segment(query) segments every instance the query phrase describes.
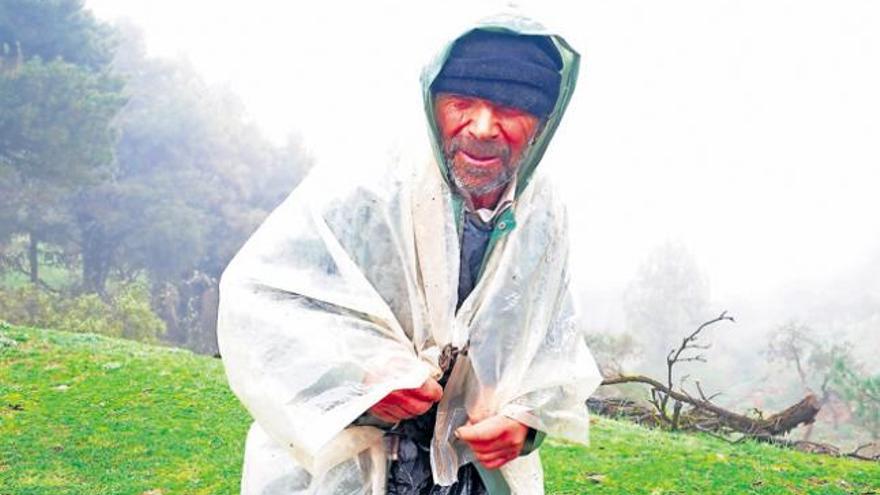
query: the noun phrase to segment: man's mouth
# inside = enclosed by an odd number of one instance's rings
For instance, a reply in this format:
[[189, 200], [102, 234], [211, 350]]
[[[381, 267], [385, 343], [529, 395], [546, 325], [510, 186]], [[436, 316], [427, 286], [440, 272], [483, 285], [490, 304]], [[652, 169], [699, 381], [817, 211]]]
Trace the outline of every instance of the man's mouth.
[[501, 161], [501, 157], [495, 155], [491, 155], [482, 157], [473, 155], [461, 150], [458, 152], [468, 161], [474, 164], [482, 166], [487, 166], [494, 165]]

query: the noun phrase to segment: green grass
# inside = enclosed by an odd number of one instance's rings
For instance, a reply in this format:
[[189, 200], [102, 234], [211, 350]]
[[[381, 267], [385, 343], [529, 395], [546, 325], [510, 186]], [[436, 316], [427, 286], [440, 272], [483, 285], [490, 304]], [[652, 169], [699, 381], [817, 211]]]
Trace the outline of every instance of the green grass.
[[228, 390], [220, 361], [176, 350], [98, 336], [14, 327], [0, 331], [0, 365], [0, 495], [60, 494], [140, 494], [154, 490], [152, 494], [237, 494], [241, 459], [249, 416]]
[[[244, 439], [250, 418], [227, 388], [220, 361], [186, 352], [96, 336], [0, 325], [0, 495], [113, 494], [237, 494]], [[600, 417], [593, 423], [591, 448], [551, 442], [542, 447], [548, 494], [880, 494], [880, 464], [797, 453], [759, 444], [731, 445], [710, 437], [666, 433]]]
[[880, 463], [801, 453], [752, 442], [734, 445], [705, 435], [677, 434], [648, 429], [629, 423], [599, 417], [592, 430], [592, 446], [588, 448], [551, 442], [542, 451], [548, 493], [563, 494], [772, 494], [880, 494]]

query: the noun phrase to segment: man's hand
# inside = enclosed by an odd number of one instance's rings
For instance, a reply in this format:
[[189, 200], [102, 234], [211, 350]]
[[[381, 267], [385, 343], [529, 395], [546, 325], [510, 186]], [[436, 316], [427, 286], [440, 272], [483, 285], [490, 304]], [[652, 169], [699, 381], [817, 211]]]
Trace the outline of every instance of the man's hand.
[[521, 451], [528, 434], [528, 426], [501, 415], [496, 415], [476, 423], [470, 423], [457, 429], [455, 434], [460, 439], [467, 443], [474, 453], [479, 462], [489, 469], [497, 469], [513, 459], [517, 458]]
[[411, 389], [395, 390], [369, 409], [369, 413], [381, 420], [390, 423], [396, 423], [402, 420], [422, 415], [430, 409], [434, 403], [440, 400], [443, 392], [442, 388], [436, 380], [429, 378], [417, 389]]

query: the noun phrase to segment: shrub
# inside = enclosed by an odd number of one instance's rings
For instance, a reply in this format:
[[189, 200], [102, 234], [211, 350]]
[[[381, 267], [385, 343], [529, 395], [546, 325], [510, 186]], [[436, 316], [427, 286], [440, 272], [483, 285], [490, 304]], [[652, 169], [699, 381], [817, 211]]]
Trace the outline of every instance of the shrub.
[[0, 318], [15, 324], [34, 326], [83, 333], [87, 332], [153, 343], [158, 342], [158, 337], [165, 333], [165, 324], [150, 308], [149, 291], [142, 283], [132, 283], [120, 287], [113, 291], [106, 301], [96, 294], [84, 294], [76, 296], [66, 296], [47, 292], [29, 284], [11, 289], [0, 289]]

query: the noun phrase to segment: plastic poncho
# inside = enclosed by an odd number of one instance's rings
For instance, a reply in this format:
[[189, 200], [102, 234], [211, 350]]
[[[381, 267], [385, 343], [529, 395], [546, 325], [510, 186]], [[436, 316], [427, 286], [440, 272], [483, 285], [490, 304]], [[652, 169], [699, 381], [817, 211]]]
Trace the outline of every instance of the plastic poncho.
[[[221, 276], [218, 339], [230, 386], [255, 419], [246, 442], [242, 494], [385, 494], [387, 458], [382, 430], [368, 426], [352, 426], [353, 421], [393, 390], [418, 387], [429, 377], [440, 378], [439, 354], [447, 344], [469, 351], [457, 359], [439, 406], [431, 453], [434, 481], [445, 486], [454, 482], [458, 467], [474, 459], [470, 451], [452, 432], [468, 420], [502, 414], [552, 436], [586, 444], [589, 423], [584, 401], [600, 383], [599, 372], [584, 342], [569, 284], [567, 215], [548, 179], [535, 171], [567, 105], [576, 81], [579, 57], [560, 36], [552, 36], [563, 57], [562, 86], [557, 105], [519, 167], [515, 204], [496, 221], [478, 284], [456, 312], [461, 202], [446, 182], [429, 87], [442, 66], [451, 43], [421, 74], [429, 132], [419, 154], [402, 152], [386, 158], [387, 171], [343, 185], [343, 177], [313, 173], [263, 222]], [[529, 495], [543, 493], [543, 476], [537, 451], [481, 475], [499, 478], [489, 488]], [[476, 28], [510, 30], [526, 34], [550, 34], [529, 20], [510, 16], [485, 21]]]

